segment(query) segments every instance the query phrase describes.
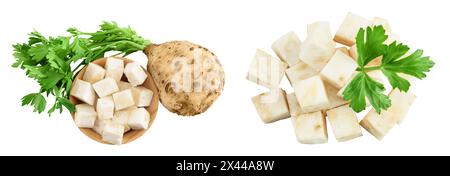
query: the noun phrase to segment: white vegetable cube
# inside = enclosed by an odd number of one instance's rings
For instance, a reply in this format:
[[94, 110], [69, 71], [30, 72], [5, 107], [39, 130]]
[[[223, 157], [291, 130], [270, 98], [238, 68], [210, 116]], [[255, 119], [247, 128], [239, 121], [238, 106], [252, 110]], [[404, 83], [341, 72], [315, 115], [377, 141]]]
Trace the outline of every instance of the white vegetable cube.
[[402, 92], [397, 89], [393, 89], [389, 95], [389, 96], [391, 100], [391, 106], [388, 110], [389, 112], [397, 122], [397, 123], [401, 123], [404, 119], [405, 118], [408, 111], [413, 102], [415, 101], [416, 97], [413, 93], [409, 92]]
[[346, 45], [350, 47], [356, 43], [356, 36], [360, 28], [366, 28], [366, 27], [371, 25], [373, 23], [372, 22], [362, 17], [352, 13], [348, 13], [335, 35], [334, 40], [339, 43]]
[[298, 82], [293, 85], [294, 91], [301, 108], [306, 113], [319, 111], [325, 109], [330, 105], [323, 81], [321, 80], [320, 76], [315, 76]]
[[131, 129], [138, 130], [147, 129], [150, 121], [150, 115], [148, 111], [144, 108], [136, 108], [133, 110], [131, 110], [130, 115], [128, 119], [128, 125], [129, 125]]
[[269, 92], [263, 93], [259, 95], [252, 97], [252, 101], [258, 113], [258, 114], [264, 123], [270, 123], [290, 117], [290, 113], [288, 107], [285, 97], [286, 94], [284, 90], [280, 89], [274, 89]]
[[113, 78], [108, 77], [104, 79], [93, 84], [93, 87], [95, 91], [99, 97], [104, 97], [112, 94], [118, 91], [119, 91], [119, 89], [116, 82]]
[[352, 76], [358, 66], [357, 65], [357, 64], [350, 56], [346, 55], [339, 50], [337, 50], [326, 66], [323, 69], [320, 74], [323, 79], [332, 85], [339, 89], [345, 86], [346, 84]]
[[79, 128], [93, 128], [96, 120], [97, 114], [93, 106], [86, 104], [79, 104], [74, 107], [76, 108], [75, 115], [74, 119], [76, 124]]
[[251, 81], [259, 85], [264, 86], [268, 88], [277, 88], [281, 81], [287, 65], [284, 63], [263, 51], [258, 49], [255, 54], [250, 66], [247, 76], [247, 80]]
[[124, 130], [124, 126], [116, 123], [109, 123], [105, 124], [102, 134], [102, 140], [111, 144], [117, 145], [122, 144]]
[[291, 115], [291, 117], [294, 117], [299, 115], [302, 114], [302, 111], [299, 103], [295, 95], [295, 93], [289, 93], [291, 94], [287, 94], [286, 97], [289, 109], [289, 111]]
[[126, 132], [130, 130], [131, 129], [128, 124], [128, 118], [129, 120], [131, 110], [127, 109], [120, 111], [116, 111], [114, 114], [114, 118], [112, 120], [113, 123], [116, 123], [124, 126], [124, 132]]
[[107, 58], [105, 65], [106, 73], [106, 77], [110, 77], [114, 79], [117, 83], [118, 82], [120, 81], [124, 71], [124, 61], [120, 59], [112, 58]]
[[112, 119], [114, 115], [114, 102], [112, 96], [106, 96], [108, 97], [103, 97], [98, 99], [96, 104], [96, 108], [98, 115], [99, 119]]
[[313, 68], [319, 71], [324, 67], [335, 52], [336, 49], [335, 42], [331, 39], [330, 26], [328, 22], [318, 22], [320, 23], [315, 23], [308, 25], [308, 36], [301, 46], [300, 53], [300, 60], [307, 64]]
[[318, 42], [308, 38], [302, 45], [300, 53], [300, 58], [303, 62], [307, 64], [313, 68], [320, 71], [327, 64], [329, 60], [333, 55], [335, 51], [335, 47], [330, 47], [326, 45], [319, 43]]
[[145, 87], [140, 86], [138, 87], [132, 88], [133, 98], [135, 102], [135, 105], [139, 107], [146, 107], [150, 105], [153, 96], [153, 92]]
[[333, 41], [333, 37], [332, 35], [330, 26], [329, 22], [325, 21], [321, 21], [317, 22], [311, 23], [307, 25], [307, 30], [308, 38], [313, 38], [320, 41], [325, 44], [327, 44], [331, 46], [335, 46], [335, 42]]
[[399, 123], [403, 120], [416, 97], [415, 95], [409, 92], [405, 93], [406, 92], [401, 92], [397, 89], [395, 89], [388, 95], [391, 100], [391, 106], [385, 111], [382, 110], [380, 115], [373, 109], [368, 113], [360, 123], [362, 127], [366, 129], [370, 133], [375, 136], [378, 140], [382, 140], [383, 138], [395, 124]]
[[292, 85], [296, 82], [306, 79], [318, 74], [320, 72], [315, 69], [311, 67], [305, 63], [301, 61], [300, 60], [297, 64], [287, 69], [286, 68], [286, 73], [287, 77], [291, 84]]
[[299, 115], [299, 116], [295, 118], [294, 127], [297, 139], [300, 143], [307, 144], [315, 144], [326, 143], [328, 139], [328, 137], [325, 117], [323, 115], [320, 111], [318, 112], [310, 113]]
[[101, 80], [105, 77], [106, 72], [104, 68], [98, 65], [93, 63], [89, 63], [86, 68], [85, 72], [83, 76], [83, 80], [92, 83], [94, 83]]
[[388, 111], [381, 111], [381, 114], [379, 114], [373, 109], [371, 109], [367, 115], [360, 121], [360, 125], [375, 137], [379, 140], [382, 140], [384, 136], [388, 133], [391, 128], [394, 127], [397, 121], [392, 117]]
[[124, 81], [119, 81], [118, 83], [117, 81], [118, 88], [119, 86], [119, 91], [120, 91], [134, 87], [129, 83]]
[[71, 95], [84, 102], [90, 105], [94, 105], [96, 98], [96, 96], [93, 88], [91, 84], [88, 82], [82, 80], [76, 79], [72, 87], [70, 94]]
[[336, 137], [337, 141], [342, 142], [346, 141], [362, 136], [362, 134], [360, 126], [355, 112], [347, 105], [345, 106], [341, 106], [327, 111], [327, 114], [329, 122], [333, 130], [334, 136]]
[[389, 33], [392, 31], [391, 28], [390, 24], [389, 23], [386, 19], [378, 17], [375, 17], [372, 21], [372, 26], [375, 26], [382, 25], [386, 32]]
[[122, 110], [135, 105], [135, 100], [134, 102], [133, 95], [131, 89], [127, 89], [113, 94], [113, 99], [116, 111]]
[[297, 35], [296, 36], [295, 32], [291, 31], [284, 35], [272, 44], [272, 48], [279, 58], [290, 66], [294, 66], [295, 65], [300, 61], [299, 59], [299, 55], [301, 42]]
[[97, 133], [100, 135], [102, 135], [103, 130], [106, 124], [111, 123], [111, 119], [104, 120], [100, 119], [97, 119], [95, 122], [94, 127], [92, 129]]
[[124, 71], [125, 76], [127, 77], [128, 81], [131, 85], [136, 86], [143, 84], [147, 77], [147, 75], [141, 66], [136, 62], [132, 62], [127, 64], [126, 65]]
[[329, 102], [329, 106], [325, 109], [332, 109], [349, 103], [349, 102], [344, 100], [343, 97], [338, 95], [339, 89], [338, 89], [331, 85], [327, 83], [324, 83], [324, 84], [327, 94]]

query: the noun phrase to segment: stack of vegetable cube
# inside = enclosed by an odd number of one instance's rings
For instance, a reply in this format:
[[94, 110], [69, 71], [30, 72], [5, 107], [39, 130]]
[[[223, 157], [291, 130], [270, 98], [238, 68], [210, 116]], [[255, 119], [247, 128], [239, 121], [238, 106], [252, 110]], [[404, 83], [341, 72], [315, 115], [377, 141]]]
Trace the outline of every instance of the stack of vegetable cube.
[[91, 128], [101, 136], [103, 141], [112, 144], [121, 144], [125, 133], [131, 130], [146, 130], [150, 121], [150, 114], [145, 108], [149, 106], [153, 96], [153, 92], [145, 87], [141, 86], [147, 78], [147, 75], [143, 68], [136, 62], [131, 62], [126, 65], [122, 59], [110, 57], [106, 59], [105, 67], [92, 63], [88, 64], [83, 75], [82, 79], [76, 79], [72, 88], [70, 94], [84, 103], [76, 104], [76, 111], [74, 117], [74, 121], [79, 128]]
[[[410, 92], [401, 92], [397, 89], [393, 89], [389, 94], [392, 106], [384, 112], [378, 113], [371, 109], [360, 122], [357, 115], [343, 98], [343, 92], [355, 74], [358, 66], [356, 62], [358, 52], [355, 45], [355, 39], [359, 29], [370, 26], [381, 25], [385, 28], [388, 34], [387, 44], [397, 39], [396, 35], [392, 33], [389, 24], [385, 19], [379, 18], [368, 20], [355, 14], [349, 13], [334, 36], [332, 36], [329, 22], [317, 22], [307, 25], [307, 38], [302, 42], [294, 32], [287, 33], [273, 43], [272, 48], [279, 59], [261, 50], [257, 50], [249, 68], [247, 79], [259, 85], [269, 88], [269, 92], [262, 93], [252, 98], [253, 103], [261, 119], [266, 123], [270, 123], [291, 117], [294, 126], [297, 139], [300, 143], [309, 144], [326, 143], [328, 139], [327, 126], [327, 119], [338, 142], [347, 141], [362, 136], [361, 126], [378, 139], [381, 140], [395, 124], [401, 123], [416, 96]], [[368, 73], [370, 77], [388, 87], [390, 85], [379, 69]], [[295, 92], [288, 94], [280, 87], [280, 83], [285, 74]], [[369, 65], [375, 66], [380, 65], [381, 58], [376, 58]], [[413, 81], [412, 76], [400, 75], [404, 78]], [[339, 47], [336, 43], [342, 44]]]

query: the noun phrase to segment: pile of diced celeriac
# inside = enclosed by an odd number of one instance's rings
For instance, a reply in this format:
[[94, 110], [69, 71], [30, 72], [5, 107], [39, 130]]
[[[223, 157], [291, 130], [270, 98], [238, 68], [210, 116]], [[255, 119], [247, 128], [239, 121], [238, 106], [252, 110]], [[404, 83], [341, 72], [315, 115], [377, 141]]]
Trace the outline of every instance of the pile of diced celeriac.
[[[132, 62], [125, 64], [123, 59], [110, 57], [106, 59], [105, 67], [92, 63], [87, 65], [82, 79], [76, 79], [69, 94], [84, 103], [76, 104], [76, 111], [74, 115], [74, 121], [79, 128], [91, 128], [101, 136], [103, 141], [112, 144], [121, 144], [125, 133], [131, 130], [144, 130], [148, 128], [150, 117], [150, 113], [144, 108], [150, 106], [153, 95], [153, 92], [142, 85], [148, 77], [143, 68], [136, 62]], [[124, 74], [126, 79], [122, 79]]]
[[[357, 65], [356, 61], [357, 55], [355, 40], [358, 30], [369, 26], [382, 25], [388, 33], [386, 44], [398, 39], [391, 31], [389, 24], [385, 19], [379, 18], [369, 20], [349, 12], [334, 36], [332, 36], [329, 22], [317, 22], [307, 25], [307, 38], [302, 42], [294, 32], [287, 33], [273, 43], [272, 48], [279, 59], [261, 50], [257, 50], [248, 72], [247, 79], [271, 90], [258, 95], [252, 98], [253, 103], [261, 119], [266, 123], [273, 122], [291, 117], [294, 126], [297, 139], [300, 143], [309, 144], [326, 143], [328, 139], [327, 126], [327, 119], [338, 142], [347, 141], [362, 136], [361, 126], [378, 139], [381, 140], [393, 126], [402, 121], [416, 96], [410, 92], [404, 93], [396, 89], [392, 90], [386, 79], [379, 70], [368, 73], [372, 78], [385, 85], [389, 93], [392, 105], [387, 111], [382, 111], [380, 115], [372, 108], [360, 122], [356, 113], [348, 106], [348, 102], [343, 99], [342, 93], [356, 71]], [[280, 82], [285, 74], [295, 92], [287, 94], [280, 86]], [[376, 66], [380, 64], [382, 58], [377, 58], [368, 65]], [[401, 76], [412, 82], [413, 77], [405, 75]], [[336, 43], [342, 44], [339, 47]]]

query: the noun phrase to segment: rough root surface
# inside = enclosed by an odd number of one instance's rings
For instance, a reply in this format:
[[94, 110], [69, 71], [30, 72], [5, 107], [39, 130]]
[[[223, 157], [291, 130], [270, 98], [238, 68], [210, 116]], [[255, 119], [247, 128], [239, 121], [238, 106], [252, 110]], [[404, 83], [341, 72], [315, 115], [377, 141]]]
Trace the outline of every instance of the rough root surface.
[[196, 44], [185, 41], [171, 41], [160, 45], [152, 44], [145, 48], [144, 52], [148, 58], [148, 70], [152, 76], [159, 90], [159, 95], [161, 103], [170, 111], [183, 116], [193, 116], [205, 112], [220, 95], [223, 90], [224, 82], [224, 71], [219, 61], [215, 55], [207, 49]]

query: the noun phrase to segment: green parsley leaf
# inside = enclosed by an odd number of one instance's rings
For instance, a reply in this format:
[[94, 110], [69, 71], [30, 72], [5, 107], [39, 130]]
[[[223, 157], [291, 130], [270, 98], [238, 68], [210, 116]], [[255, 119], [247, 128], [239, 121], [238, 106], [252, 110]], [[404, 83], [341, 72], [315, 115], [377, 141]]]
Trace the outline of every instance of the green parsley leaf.
[[44, 111], [46, 106], [46, 101], [44, 97], [39, 93], [30, 93], [22, 98], [22, 106], [27, 105], [32, 105], [34, 108], [34, 112], [36, 112], [40, 113]]
[[[356, 39], [356, 44], [358, 55], [357, 62], [359, 67], [357, 69], [358, 73], [351, 81], [344, 91], [344, 99], [350, 102], [350, 107], [356, 112], [360, 112], [366, 108], [366, 99], [369, 101], [377, 113], [381, 113], [381, 110], [387, 110], [391, 105], [389, 97], [383, 94], [384, 89], [384, 85], [374, 80], [367, 75], [367, 71], [380, 70], [387, 77], [393, 89], [397, 88], [401, 91], [408, 92], [410, 85], [409, 81], [399, 75], [400, 73], [410, 75], [420, 79], [426, 78], [426, 72], [429, 72], [434, 65], [434, 62], [428, 57], [422, 56], [423, 52], [422, 50], [418, 50], [408, 56], [404, 57], [410, 48], [402, 43], [398, 43], [395, 41], [388, 45], [384, 44], [388, 37], [385, 33], [384, 27], [380, 26], [361, 28], [358, 33]], [[366, 67], [369, 62], [381, 56], [382, 56], [381, 65], [378, 66]]]
[[362, 71], [355, 76], [349, 84], [344, 91], [343, 95], [345, 100], [350, 100], [350, 106], [355, 112], [359, 112], [363, 111], [366, 107], [366, 97], [373, 106], [378, 113], [380, 113], [381, 109], [387, 109], [391, 104], [389, 97], [383, 94], [384, 89], [384, 85], [370, 78], [371, 77]]
[[357, 62], [359, 66], [359, 67], [363, 67], [369, 63], [371, 61], [380, 56], [384, 53], [385, 47], [383, 43], [388, 37], [389, 36], [385, 35], [385, 31], [383, 27], [381, 26], [377, 26], [373, 28], [368, 27], [365, 34], [365, 30], [361, 28], [357, 34], [356, 41], [357, 50], [358, 54]]
[[423, 52], [422, 50], [417, 50], [412, 54], [404, 58], [398, 59], [393, 60], [392, 62], [384, 63], [382, 65], [382, 70], [385, 70], [394, 72], [407, 74], [413, 76], [417, 78], [422, 79], [426, 77], [425, 73], [430, 71], [430, 70], [434, 65], [435, 64], [428, 56], [426, 57], [422, 56]]
[[51, 71], [50, 71], [46, 74], [45, 78], [39, 79], [38, 81], [41, 86], [42, 89], [44, 90], [48, 90], [56, 86], [56, 84], [66, 75], [57, 72]]
[[40, 44], [33, 47], [28, 50], [28, 54], [31, 56], [34, 61], [38, 62], [42, 61], [47, 54], [48, 52], [48, 46], [46, 45]]

